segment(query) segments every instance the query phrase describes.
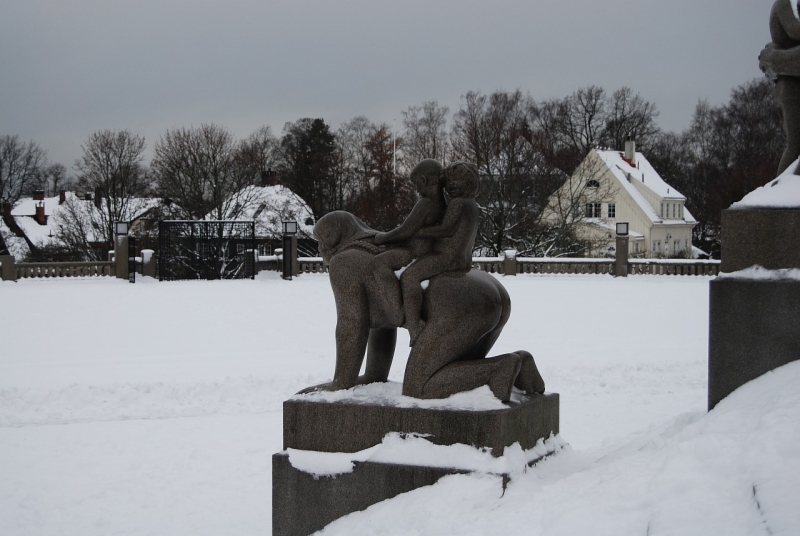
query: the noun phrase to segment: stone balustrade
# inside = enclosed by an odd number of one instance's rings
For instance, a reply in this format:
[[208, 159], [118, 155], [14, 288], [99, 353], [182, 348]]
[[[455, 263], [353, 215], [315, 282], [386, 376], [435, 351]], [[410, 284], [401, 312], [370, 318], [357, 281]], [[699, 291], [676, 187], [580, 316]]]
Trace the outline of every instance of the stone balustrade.
[[15, 263], [13, 257], [3, 257], [3, 280], [13, 280], [35, 278], [89, 277], [116, 276], [116, 263], [107, 261], [78, 262]]

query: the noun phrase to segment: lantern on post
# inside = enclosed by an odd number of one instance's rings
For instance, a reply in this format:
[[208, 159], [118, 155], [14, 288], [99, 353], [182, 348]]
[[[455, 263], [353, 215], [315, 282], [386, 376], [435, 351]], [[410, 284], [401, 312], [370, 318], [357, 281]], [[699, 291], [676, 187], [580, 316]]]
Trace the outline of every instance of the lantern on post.
[[616, 225], [616, 254], [614, 275], [617, 277], [627, 277], [628, 273], [628, 246], [629, 226], [629, 222], [618, 222]]
[[283, 271], [282, 277], [286, 280], [291, 280], [295, 272], [294, 265], [296, 263], [297, 249], [297, 241], [296, 237], [297, 231], [297, 221], [283, 221], [283, 261], [282, 265]]
[[[129, 240], [128, 236], [129, 228], [129, 223], [122, 221], [113, 221], [114, 245], [114, 252], [116, 277], [120, 279], [130, 279], [130, 263]], [[135, 260], [133, 266], [135, 269]]]

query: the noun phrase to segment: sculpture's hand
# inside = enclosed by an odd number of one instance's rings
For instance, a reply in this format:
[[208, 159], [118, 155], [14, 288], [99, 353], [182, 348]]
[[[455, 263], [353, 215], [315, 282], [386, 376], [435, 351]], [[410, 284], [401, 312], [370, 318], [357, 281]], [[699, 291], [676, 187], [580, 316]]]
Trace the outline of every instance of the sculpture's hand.
[[374, 244], [377, 245], [381, 245], [385, 243], [385, 238], [386, 240], [387, 233], [379, 232], [381, 233], [377, 233], [374, 237]]
[[759, 55], [759, 67], [764, 74], [773, 81], [777, 79], [777, 75], [773, 66], [775, 60], [776, 48], [774, 43], [768, 43]]
[[297, 393], [298, 395], [303, 394], [307, 394], [315, 392], [324, 391], [332, 391], [337, 390], [333, 386], [333, 382], [329, 382], [317, 385], [308, 387], [303, 389]]

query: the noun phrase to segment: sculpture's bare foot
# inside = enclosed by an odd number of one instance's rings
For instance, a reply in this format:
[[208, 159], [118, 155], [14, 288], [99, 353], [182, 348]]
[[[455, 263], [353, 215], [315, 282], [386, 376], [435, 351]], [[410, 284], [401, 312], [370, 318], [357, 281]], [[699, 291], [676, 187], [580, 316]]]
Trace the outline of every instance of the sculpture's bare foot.
[[407, 328], [409, 332], [410, 340], [409, 346], [413, 347], [416, 341], [425, 328], [426, 324], [425, 320], [420, 320], [415, 324], [406, 324], [406, 328]]
[[315, 392], [324, 391], [332, 391], [336, 390], [333, 385], [333, 382], [327, 382], [317, 385], [308, 387], [303, 389], [297, 393], [298, 395], [303, 394], [307, 394]]
[[510, 400], [511, 394], [515, 379], [519, 375], [521, 364], [521, 360], [519, 355], [515, 353], [510, 353], [503, 356], [497, 357], [498, 362], [494, 371], [489, 381], [489, 386], [493, 394], [499, 399], [504, 402]]
[[521, 367], [514, 384], [518, 388], [522, 390], [527, 394], [532, 394], [536, 393], [543, 394], [545, 391], [545, 383], [537, 368], [533, 357], [528, 351], [521, 350], [514, 352], [519, 355], [521, 359]]

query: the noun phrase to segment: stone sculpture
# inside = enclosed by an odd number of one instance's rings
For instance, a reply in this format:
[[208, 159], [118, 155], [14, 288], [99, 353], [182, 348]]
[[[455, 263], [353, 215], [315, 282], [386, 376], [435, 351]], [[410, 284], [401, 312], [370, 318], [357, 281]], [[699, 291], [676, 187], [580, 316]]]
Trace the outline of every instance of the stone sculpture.
[[[504, 288], [493, 276], [471, 268], [471, 256], [478, 220], [474, 196], [477, 191], [469, 176], [477, 173], [474, 167], [463, 162], [449, 166], [441, 179], [441, 167], [426, 160], [415, 168], [412, 177], [426, 202], [397, 229], [389, 233], [378, 233], [349, 213], [338, 210], [321, 217], [314, 228], [321, 254], [328, 267], [337, 309], [336, 344], [336, 367], [333, 381], [302, 391], [347, 389], [359, 384], [387, 381], [395, 349], [397, 327], [404, 327], [403, 304], [398, 303], [400, 286], [396, 277], [386, 278], [386, 271], [406, 259], [416, 258], [403, 276], [419, 263], [424, 265], [404, 278], [419, 289], [420, 324], [405, 371], [402, 394], [418, 398], [442, 398], [485, 385], [501, 400], [509, 401], [513, 385], [530, 394], [544, 392], [544, 383], [529, 352], [519, 351], [486, 358], [510, 316], [510, 299]], [[450, 204], [441, 216], [439, 197], [443, 182], [447, 184]], [[429, 279], [428, 289], [423, 292], [419, 284], [424, 277]], [[367, 361], [364, 376], [358, 376], [366, 352]], [[379, 245], [397, 242], [396, 249]], [[441, 220], [439, 225], [423, 225]], [[423, 239], [431, 241], [429, 245], [421, 244]]]
[[796, 0], [775, 0], [770, 14], [769, 27], [772, 41], [762, 50], [759, 56], [760, 69], [775, 82], [775, 95], [783, 111], [784, 129], [787, 145], [779, 166], [778, 176], [800, 156], [800, 20], [797, 15], [797, 5], [791, 5]]

